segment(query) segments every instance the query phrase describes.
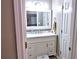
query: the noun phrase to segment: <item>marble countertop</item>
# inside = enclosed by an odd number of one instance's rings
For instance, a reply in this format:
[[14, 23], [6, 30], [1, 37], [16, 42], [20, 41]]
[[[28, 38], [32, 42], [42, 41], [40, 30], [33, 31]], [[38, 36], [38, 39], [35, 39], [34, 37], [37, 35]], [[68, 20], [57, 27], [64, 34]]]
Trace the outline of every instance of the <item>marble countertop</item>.
[[32, 34], [28, 34], [27, 33], [26, 38], [30, 38], [41, 37], [45, 37], [52, 36], [56, 36], [58, 35], [51, 32], [47, 32], [49, 33], [44, 33]]

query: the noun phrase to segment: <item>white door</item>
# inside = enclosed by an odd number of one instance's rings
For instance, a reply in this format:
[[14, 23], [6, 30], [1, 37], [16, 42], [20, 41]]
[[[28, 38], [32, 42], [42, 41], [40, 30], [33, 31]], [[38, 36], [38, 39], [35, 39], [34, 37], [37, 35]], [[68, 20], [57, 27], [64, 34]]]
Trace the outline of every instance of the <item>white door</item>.
[[70, 26], [71, 22], [71, 2], [66, 0], [67, 1], [64, 0], [63, 5], [62, 12], [63, 10], [62, 16], [61, 29], [61, 46], [62, 44], [61, 49], [61, 58], [64, 59], [71, 59], [71, 53], [70, 40], [70, 31], [71, 29], [70, 28], [71, 24]]

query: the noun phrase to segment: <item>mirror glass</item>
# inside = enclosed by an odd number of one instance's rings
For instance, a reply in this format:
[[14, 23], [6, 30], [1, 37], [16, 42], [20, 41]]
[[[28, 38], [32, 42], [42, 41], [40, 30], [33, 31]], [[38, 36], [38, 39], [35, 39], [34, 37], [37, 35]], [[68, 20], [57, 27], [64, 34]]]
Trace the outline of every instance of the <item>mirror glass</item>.
[[37, 12], [33, 11], [27, 11], [27, 26], [37, 26]]
[[38, 26], [49, 26], [49, 12], [38, 12]]
[[48, 11], [44, 12], [40, 11], [28, 11], [26, 12], [27, 14], [27, 26], [49, 26], [49, 24], [51, 19], [50, 18], [50, 12]]

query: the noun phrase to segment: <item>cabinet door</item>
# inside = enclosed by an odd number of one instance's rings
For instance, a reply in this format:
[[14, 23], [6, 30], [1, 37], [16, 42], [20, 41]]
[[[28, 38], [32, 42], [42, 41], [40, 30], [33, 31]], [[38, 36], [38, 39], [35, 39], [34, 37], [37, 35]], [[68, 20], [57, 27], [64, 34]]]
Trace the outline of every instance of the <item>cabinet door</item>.
[[36, 43], [36, 50], [37, 56], [43, 55], [47, 55], [47, 42], [39, 42], [41, 43]]
[[56, 40], [52, 40], [48, 42], [48, 54], [49, 56], [54, 55], [56, 55]]

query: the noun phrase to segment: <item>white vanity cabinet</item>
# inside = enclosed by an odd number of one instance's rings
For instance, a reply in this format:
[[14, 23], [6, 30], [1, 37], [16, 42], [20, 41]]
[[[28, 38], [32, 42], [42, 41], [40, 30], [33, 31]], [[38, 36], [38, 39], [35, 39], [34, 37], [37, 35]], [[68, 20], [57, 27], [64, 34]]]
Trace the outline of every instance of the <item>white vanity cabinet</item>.
[[47, 55], [51, 56], [52, 55], [56, 55], [56, 40], [57, 42], [56, 36], [49, 36], [47, 37], [39, 37], [31, 38], [27, 38], [27, 49], [28, 55], [28, 59], [36, 59], [37, 56], [43, 55]]

